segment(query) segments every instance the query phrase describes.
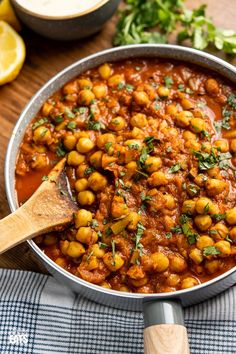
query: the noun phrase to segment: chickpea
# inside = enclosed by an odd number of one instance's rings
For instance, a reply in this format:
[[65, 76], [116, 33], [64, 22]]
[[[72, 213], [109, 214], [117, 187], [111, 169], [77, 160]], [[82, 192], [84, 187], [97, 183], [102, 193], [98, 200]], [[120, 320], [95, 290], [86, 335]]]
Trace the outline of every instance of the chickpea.
[[233, 227], [230, 231], [229, 233], [230, 237], [233, 241], [236, 241], [236, 227]]
[[40, 126], [34, 130], [33, 137], [33, 139], [36, 144], [39, 143], [46, 143], [51, 140], [51, 134], [50, 130], [46, 127], [42, 125]]
[[76, 94], [78, 91], [78, 86], [77, 81], [73, 81], [75, 82], [69, 82], [68, 84], [64, 85], [63, 90], [63, 94], [66, 95]]
[[36, 170], [41, 170], [43, 169], [48, 165], [49, 161], [47, 156], [43, 154], [35, 154], [33, 158], [33, 161], [31, 163], [31, 168], [35, 169]]
[[110, 76], [112, 72], [112, 70], [109, 64], [106, 63], [102, 65], [98, 68], [98, 71], [100, 75], [103, 79], [108, 79]]
[[128, 269], [127, 274], [131, 279], [143, 279], [145, 277], [145, 273], [143, 269], [140, 265], [133, 265]]
[[124, 261], [120, 254], [116, 253], [115, 252], [114, 256], [112, 252], [107, 252], [103, 257], [103, 261], [107, 267], [110, 271], [116, 271], [121, 268], [124, 264]]
[[81, 153], [86, 153], [93, 149], [94, 148], [94, 144], [93, 141], [88, 138], [80, 138], [76, 146], [77, 151]]
[[191, 131], [185, 130], [183, 133], [183, 137], [185, 141], [190, 140], [196, 140], [197, 138], [196, 134], [192, 133]]
[[142, 129], [135, 127], [134, 127], [131, 133], [132, 134], [132, 138], [137, 139], [143, 139], [145, 138], [145, 134]]
[[181, 289], [185, 289], [190, 288], [194, 286], [198, 285], [198, 283], [197, 279], [196, 279], [192, 277], [188, 277], [184, 279], [183, 279], [181, 283]]
[[234, 153], [236, 153], [236, 139], [232, 139], [230, 145], [230, 150]]
[[75, 227], [78, 228], [82, 226], [88, 226], [88, 225], [92, 220], [92, 214], [91, 212], [86, 210], [87, 209], [81, 209], [77, 211], [78, 212], [74, 214], [75, 222]]
[[169, 256], [170, 264], [170, 268], [171, 272], [179, 273], [185, 271], [187, 267], [187, 264], [185, 260], [182, 256], [178, 255], [171, 255]]
[[115, 136], [114, 135], [109, 133], [104, 133], [106, 134], [99, 135], [97, 138], [97, 146], [101, 149], [105, 147], [105, 146], [108, 142], [114, 144], [115, 144], [116, 140]]
[[159, 170], [162, 165], [162, 161], [160, 157], [157, 157], [149, 156], [146, 160], [145, 162], [146, 170], [150, 173], [154, 172], [158, 170]]
[[48, 234], [44, 236], [43, 243], [47, 246], [55, 245], [58, 241], [58, 237], [56, 235], [52, 234]]
[[201, 144], [195, 140], [189, 140], [185, 142], [185, 147], [191, 150], [195, 150], [197, 151], [201, 150]]
[[71, 166], [77, 166], [84, 162], [85, 158], [85, 156], [79, 153], [78, 152], [73, 150], [74, 151], [70, 151], [67, 157], [67, 163]]
[[78, 193], [77, 199], [80, 205], [91, 205], [93, 204], [95, 200], [95, 196], [94, 193], [88, 190], [84, 190], [86, 191], [82, 191]]
[[210, 236], [204, 235], [202, 236], [200, 236], [197, 240], [197, 244], [196, 242], [197, 247], [199, 250], [203, 250], [205, 247], [212, 246], [214, 245], [214, 241], [213, 240]]
[[216, 241], [215, 246], [221, 253], [220, 255], [223, 257], [228, 257], [231, 253], [231, 249], [230, 242], [223, 240], [217, 242]]
[[219, 240], [217, 239], [224, 238], [229, 234], [229, 230], [226, 225], [220, 222], [216, 224], [212, 227], [212, 231], [213, 230], [217, 231], [217, 234], [216, 235], [212, 235], [213, 238]]
[[61, 267], [65, 269], [67, 267], [67, 263], [66, 259], [62, 257], [58, 257], [57, 259], [56, 257], [55, 263]]
[[104, 288], [111, 289], [111, 285], [106, 281], [103, 282], [99, 285]]
[[47, 102], [46, 102], [43, 104], [42, 111], [43, 116], [48, 117], [50, 113], [53, 108], [52, 104], [51, 104]]
[[88, 165], [84, 163], [83, 163], [77, 167], [76, 172], [76, 176], [79, 178], [83, 178], [85, 176], [85, 172], [88, 167]]
[[96, 192], [99, 191], [103, 190], [107, 185], [107, 178], [98, 172], [94, 172], [89, 176], [88, 181], [88, 185], [92, 190]]
[[97, 151], [91, 155], [89, 159], [91, 165], [97, 169], [101, 167], [102, 165], [102, 158], [103, 152], [101, 151]]
[[166, 111], [167, 109], [167, 114], [174, 115], [176, 115], [178, 113], [178, 109], [176, 105], [172, 104], [170, 104], [169, 106], [168, 104]]
[[77, 232], [76, 235], [76, 239], [81, 242], [90, 245], [90, 244], [94, 244], [96, 243], [98, 239], [98, 235], [97, 234], [91, 227], [80, 227]]
[[209, 78], [205, 83], [205, 86], [206, 90], [208, 93], [209, 94], [213, 96], [217, 95], [219, 92], [219, 86], [218, 82], [214, 79], [213, 78]]
[[[92, 80], [86, 79], [82, 79], [84, 78], [77, 80], [77, 82], [79, 86], [80, 89], [83, 90], [85, 89], [90, 90], [92, 89], [93, 85], [91, 81]], [[74, 92], [69, 92], [72, 93], [76, 93]]]
[[82, 179], [78, 179], [75, 183], [75, 188], [77, 192], [80, 192], [86, 190], [88, 187], [88, 182], [86, 178], [80, 178]]
[[130, 120], [130, 124], [134, 127], [141, 128], [145, 127], [148, 123], [147, 122], [146, 115], [141, 113], [137, 113], [133, 115]]
[[106, 85], [101, 83], [102, 84], [96, 85], [94, 86], [92, 90], [95, 95], [95, 96], [97, 99], [101, 99], [107, 96], [108, 92], [107, 86]]
[[165, 254], [158, 252], [156, 252], [151, 254], [151, 258], [153, 270], [159, 272], [164, 272], [169, 266], [169, 261], [168, 257], [164, 255]]
[[159, 186], [168, 184], [168, 180], [166, 176], [163, 172], [159, 171], [157, 172], [152, 173], [150, 177], [148, 179], [148, 183], [152, 186]]
[[189, 256], [193, 261], [196, 264], [200, 264], [203, 260], [203, 256], [201, 250], [197, 248], [195, 248], [190, 252]]
[[125, 166], [127, 170], [127, 173], [131, 174], [129, 175], [135, 174], [137, 169], [138, 169], [138, 166], [136, 162], [134, 161], [129, 162], [126, 166]]
[[124, 79], [123, 75], [117, 74], [116, 74], [112, 76], [108, 79], [108, 86], [114, 88], [115, 88], [120, 84], [124, 84]]
[[98, 268], [99, 267], [99, 263], [97, 257], [94, 255], [87, 255], [89, 256], [84, 256], [86, 264], [86, 269], [90, 271], [91, 271]]
[[206, 260], [204, 265], [208, 273], [213, 274], [219, 270], [220, 266], [220, 261], [218, 260]]
[[214, 147], [215, 147], [220, 150], [220, 151], [224, 153], [229, 151], [229, 145], [227, 140], [223, 139], [218, 139], [220, 140], [216, 140], [214, 143]]
[[183, 111], [179, 112], [176, 116], [175, 121], [178, 127], [179, 126], [184, 128], [188, 126], [189, 126], [191, 119], [193, 119], [193, 114], [191, 112], [187, 111]]
[[150, 102], [149, 98], [146, 92], [144, 91], [136, 91], [133, 93], [133, 97], [136, 104], [142, 106], [147, 106]]
[[206, 172], [208, 173], [209, 177], [217, 179], [217, 178], [221, 179], [221, 176], [219, 167], [214, 167], [210, 169]]
[[211, 226], [212, 224], [212, 220], [210, 216], [208, 215], [197, 215], [194, 219], [194, 221], [196, 225], [199, 229], [199, 230], [204, 231], [208, 230]]
[[129, 215], [131, 221], [130, 222], [127, 227], [129, 231], [130, 230], [133, 231], [137, 229], [137, 225], [141, 218], [139, 214], [135, 212], [131, 212]]
[[119, 131], [124, 129], [125, 127], [125, 122], [124, 118], [118, 116], [118, 117], [115, 118], [111, 120], [111, 122], [109, 124], [109, 128], [114, 131]]
[[210, 199], [205, 197], [203, 197], [199, 198], [196, 202], [196, 209], [197, 213], [202, 214], [206, 214], [210, 213], [210, 210], [213, 204], [213, 203]]
[[236, 225], [236, 208], [233, 208], [227, 211], [226, 212], [226, 222], [230, 225]]
[[67, 254], [68, 256], [73, 258], [77, 258], [81, 256], [85, 253], [85, 249], [83, 245], [80, 243], [75, 241], [71, 241], [73, 242], [70, 242], [68, 247], [67, 250]]
[[60, 241], [60, 249], [63, 255], [67, 255], [67, 250], [69, 246], [70, 242], [67, 240], [63, 241]]
[[119, 291], [126, 292], [130, 292], [130, 290], [127, 286], [123, 285], [119, 288]]
[[181, 104], [184, 110], [190, 110], [194, 108], [195, 107], [194, 102], [193, 102], [186, 98], [184, 98], [181, 100]]
[[69, 151], [73, 150], [75, 148], [77, 140], [75, 136], [70, 134], [69, 134], [65, 135], [65, 136], [63, 140], [63, 143], [66, 149]]
[[90, 105], [91, 103], [95, 98], [95, 97], [94, 93], [90, 90], [81, 90], [79, 93], [79, 97], [78, 99], [80, 104], [85, 105]]
[[91, 252], [93, 252], [93, 255], [97, 257], [98, 258], [102, 258], [105, 254], [105, 250], [99, 247], [100, 246], [96, 243], [97, 244], [93, 244], [90, 248]]
[[163, 98], [168, 97], [170, 93], [170, 92], [169, 88], [168, 88], [164, 86], [159, 86], [157, 90], [158, 95]]
[[213, 179], [208, 179], [206, 182], [206, 186], [207, 192], [209, 196], [214, 196], [219, 194], [223, 192], [227, 187], [227, 183], [224, 181], [217, 179], [215, 179], [211, 178]]
[[111, 213], [114, 219], [115, 218], [119, 218], [128, 214], [129, 214], [129, 210], [122, 197], [118, 196], [114, 196], [111, 207]]
[[190, 215], [193, 215], [195, 212], [195, 203], [196, 205], [195, 201], [191, 200], [187, 200], [183, 202], [182, 211], [182, 213]]
[[163, 194], [164, 203], [165, 203], [164, 205], [167, 209], [172, 210], [176, 207], [176, 205], [174, 197], [170, 194], [165, 194], [164, 196]]
[[198, 133], [203, 132], [201, 131], [206, 130], [206, 126], [205, 121], [201, 118], [192, 118], [190, 124], [190, 128], [193, 132]]
[[203, 174], [199, 174], [195, 177], [194, 182], [200, 187], [204, 187], [205, 183], [208, 178]]
[[175, 274], [170, 274], [167, 279], [167, 284], [172, 287], [176, 287], [180, 282], [181, 279], [180, 279], [179, 275]]

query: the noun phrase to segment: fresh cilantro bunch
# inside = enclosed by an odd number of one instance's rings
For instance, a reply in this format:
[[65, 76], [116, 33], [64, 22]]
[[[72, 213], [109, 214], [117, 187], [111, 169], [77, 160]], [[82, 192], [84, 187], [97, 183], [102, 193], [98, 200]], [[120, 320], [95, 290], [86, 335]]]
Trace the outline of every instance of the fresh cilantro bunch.
[[145, 43], [168, 43], [168, 38], [170, 34], [177, 29], [177, 41], [180, 43], [188, 39], [194, 48], [202, 50], [211, 45], [215, 46], [218, 50], [223, 50], [225, 53], [236, 54], [236, 34], [234, 31], [221, 29], [216, 27], [211, 19], [206, 17], [205, 11], [207, 6], [202, 4], [199, 8], [192, 10], [187, 9], [184, 4], [184, 0], [126, 0], [125, 8], [120, 13], [120, 19], [117, 26], [117, 31], [113, 40], [114, 45], [140, 44]]

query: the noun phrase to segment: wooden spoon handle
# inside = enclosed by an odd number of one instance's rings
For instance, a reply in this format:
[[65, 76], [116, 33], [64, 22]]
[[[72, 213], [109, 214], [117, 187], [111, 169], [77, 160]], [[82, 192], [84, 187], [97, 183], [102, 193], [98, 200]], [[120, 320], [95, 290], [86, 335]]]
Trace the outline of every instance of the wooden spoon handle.
[[145, 328], [144, 333], [144, 350], [145, 354], [190, 354], [188, 343], [187, 332], [186, 328], [182, 325], [174, 324], [161, 324], [159, 325], [155, 325]]
[[0, 221], [0, 254], [6, 251], [10, 248], [28, 239], [37, 235], [38, 229], [39, 228], [35, 228], [35, 223], [32, 224], [30, 216], [25, 209], [19, 208], [17, 211], [11, 214]]

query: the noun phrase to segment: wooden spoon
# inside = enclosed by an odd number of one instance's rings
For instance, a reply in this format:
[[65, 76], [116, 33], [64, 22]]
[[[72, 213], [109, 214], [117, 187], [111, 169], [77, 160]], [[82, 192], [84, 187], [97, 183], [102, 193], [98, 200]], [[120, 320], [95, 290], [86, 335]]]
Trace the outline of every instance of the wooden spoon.
[[51, 170], [46, 181], [43, 182], [29, 200], [13, 213], [6, 217], [0, 221], [0, 254], [15, 246], [20, 243], [39, 235], [55, 230], [70, 223], [73, 219], [73, 215], [78, 209], [72, 198], [65, 171], [64, 170], [66, 159], [64, 158]]

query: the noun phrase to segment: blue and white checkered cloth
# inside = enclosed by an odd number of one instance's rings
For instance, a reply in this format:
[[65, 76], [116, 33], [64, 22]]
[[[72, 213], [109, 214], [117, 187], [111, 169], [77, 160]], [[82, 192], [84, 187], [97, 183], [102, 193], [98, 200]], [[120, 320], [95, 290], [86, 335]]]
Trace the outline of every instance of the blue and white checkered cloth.
[[[143, 353], [143, 319], [141, 313], [119, 310], [94, 303], [73, 293], [50, 276], [25, 271], [1, 269], [0, 274], [0, 354], [27, 353], [48, 354], [52, 353], [79, 354], [109, 354], [128, 353], [139, 354]], [[236, 286], [217, 297], [198, 305], [185, 309], [185, 322], [188, 330], [191, 354], [217, 354], [236, 353]]]

